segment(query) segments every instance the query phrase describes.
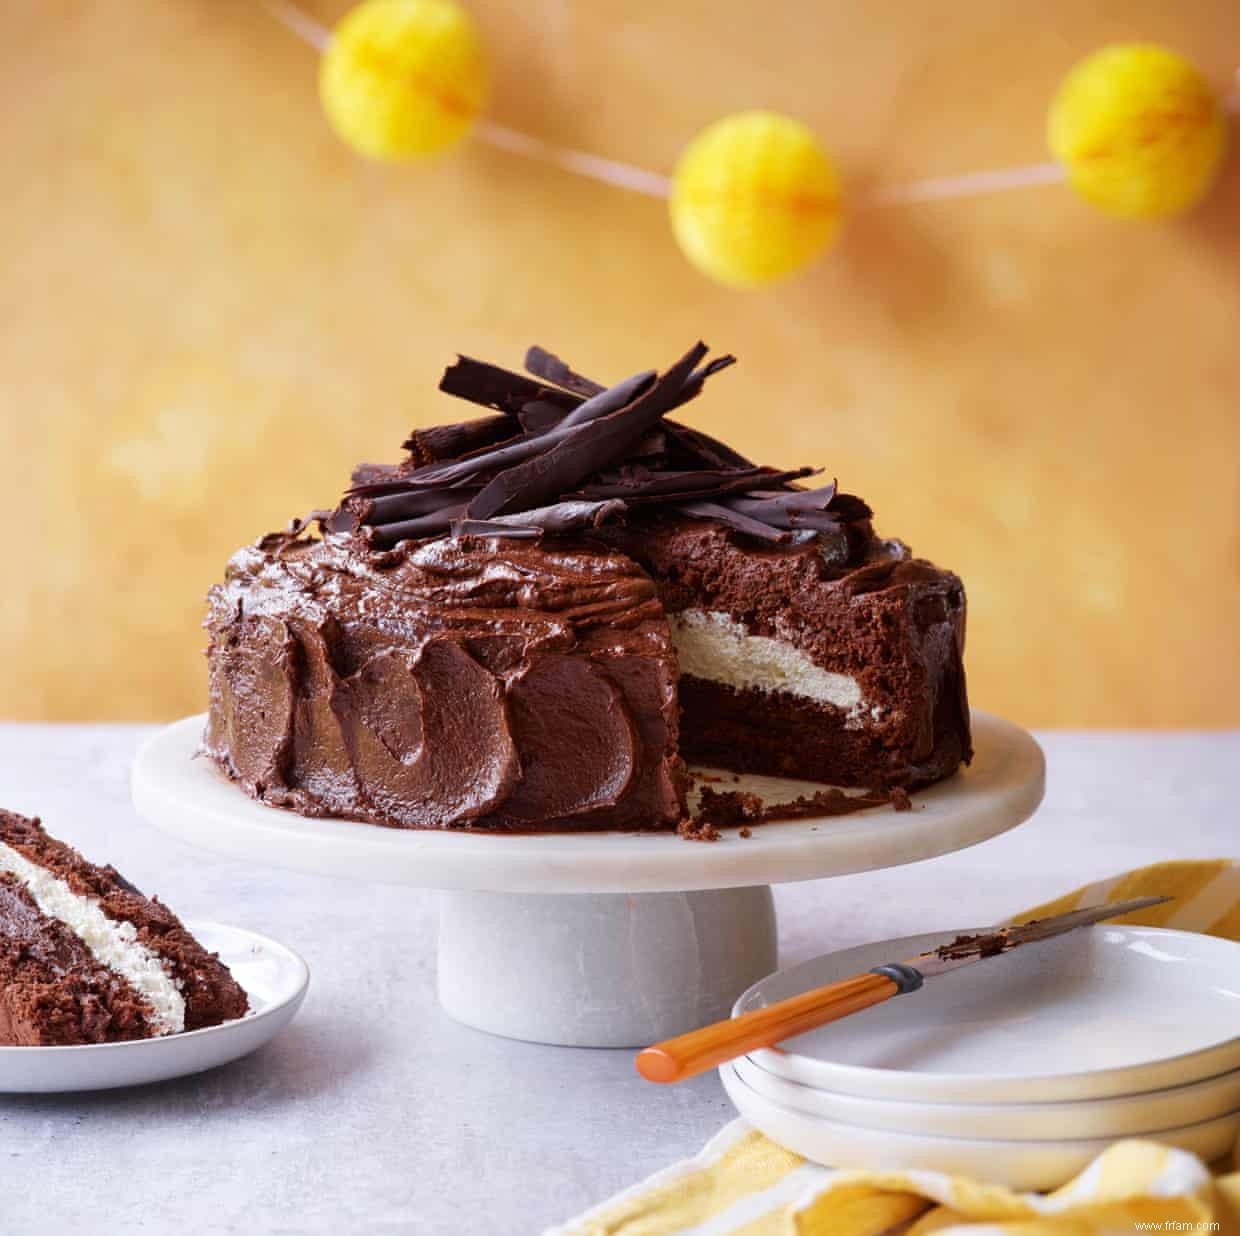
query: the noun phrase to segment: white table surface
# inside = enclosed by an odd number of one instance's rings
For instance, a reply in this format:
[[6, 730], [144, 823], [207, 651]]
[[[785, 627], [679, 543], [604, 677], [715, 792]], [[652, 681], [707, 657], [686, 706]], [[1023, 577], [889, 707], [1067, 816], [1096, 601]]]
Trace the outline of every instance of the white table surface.
[[[148, 1088], [76, 1096], [0, 1097], [0, 1211], [3, 1230], [48, 1234], [125, 1230], [158, 1234], [469, 1233], [473, 1236], [532, 1235], [697, 1148], [733, 1114], [714, 1074], [677, 1087], [655, 1088], [636, 1077], [629, 1052], [544, 1047], [496, 1038], [456, 1025], [438, 1009], [434, 992], [435, 893], [348, 883], [223, 860], [178, 843], [139, 820], [128, 802], [128, 764], [148, 726], [0, 724], [0, 806], [42, 816], [51, 830], [168, 902], [183, 918], [214, 918], [270, 934], [300, 950], [312, 969], [311, 991], [301, 1014], [283, 1036], [249, 1059], [202, 1076]], [[1048, 760], [1048, 794], [1042, 810], [1024, 826], [970, 850], [888, 871], [778, 888], [783, 965], [866, 940], [988, 922], [1086, 881], [1163, 858], [1234, 856], [1240, 784], [1240, 734], [1041, 734]]]

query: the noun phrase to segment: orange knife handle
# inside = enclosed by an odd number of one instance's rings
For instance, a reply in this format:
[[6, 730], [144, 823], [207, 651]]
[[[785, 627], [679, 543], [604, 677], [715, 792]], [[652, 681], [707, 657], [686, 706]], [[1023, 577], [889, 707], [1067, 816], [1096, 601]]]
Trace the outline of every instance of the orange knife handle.
[[[716, 1023], [646, 1048], [636, 1058], [637, 1071], [648, 1080], [663, 1083], [681, 1081], [755, 1049], [771, 1045], [857, 1012], [920, 986], [920, 974], [911, 967], [892, 967], [851, 977], [722, 1022]], [[893, 977], [892, 970], [911, 971]]]

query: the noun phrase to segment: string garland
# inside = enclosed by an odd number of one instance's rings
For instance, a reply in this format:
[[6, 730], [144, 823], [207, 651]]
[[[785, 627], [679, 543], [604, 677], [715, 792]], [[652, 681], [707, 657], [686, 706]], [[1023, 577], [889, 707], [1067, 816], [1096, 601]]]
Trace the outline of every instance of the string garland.
[[320, 53], [319, 95], [327, 120], [340, 139], [368, 158], [393, 161], [416, 160], [445, 151], [469, 136], [503, 150], [623, 189], [667, 200], [673, 233], [685, 257], [704, 274], [731, 287], [754, 287], [774, 282], [805, 267], [835, 244], [845, 210], [881, 209], [1065, 182], [1091, 205], [1118, 218], [1162, 219], [1187, 211], [1207, 194], [1225, 158], [1228, 112], [1240, 111], [1240, 88], [1224, 104], [1189, 60], [1151, 43], [1108, 46], [1081, 61], [1066, 75], [1048, 110], [1047, 141], [1054, 161], [881, 186], [846, 202], [835, 163], [810, 129], [790, 117], [760, 110], [725, 116], [688, 143], [671, 176], [564, 147], [504, 126], [484, 115], [488, 88], [487, 58], [476, 23], [455, 0], [362, 0], [330, 32], [290, 0], [263, 0], [268, 11]]

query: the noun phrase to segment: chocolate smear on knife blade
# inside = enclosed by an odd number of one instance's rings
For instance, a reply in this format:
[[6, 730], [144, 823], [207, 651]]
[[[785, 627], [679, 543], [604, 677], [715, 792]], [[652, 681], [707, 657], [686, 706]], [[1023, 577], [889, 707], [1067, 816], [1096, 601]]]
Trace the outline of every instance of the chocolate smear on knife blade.
[[1012, 944], [1003, 932], [992, 933], [958, 935], [950, 942], [935, 949], [935, 955], [944, 960], [955, 960], [970, 957], [986, 958], [998, 955]]

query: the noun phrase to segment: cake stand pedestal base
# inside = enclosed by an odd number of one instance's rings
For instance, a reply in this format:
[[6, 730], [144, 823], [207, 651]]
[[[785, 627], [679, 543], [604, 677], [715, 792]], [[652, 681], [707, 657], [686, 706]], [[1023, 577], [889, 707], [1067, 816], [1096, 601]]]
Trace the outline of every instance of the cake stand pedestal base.
[[776, 923], [771, 889], [764, 885], [689, 892], [542, 895], [468, 891], [442, 893], [438, 958], [438, 988], [441, 1005], [456, 1020], [491, 1033], [550, 1044], [596, 1047], [639, 1047], [727, 1017], [737, 996], [777, 967]]

